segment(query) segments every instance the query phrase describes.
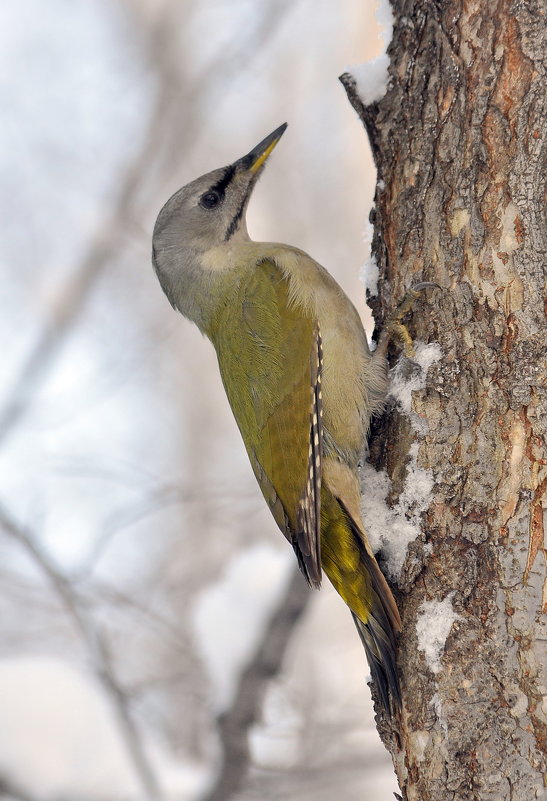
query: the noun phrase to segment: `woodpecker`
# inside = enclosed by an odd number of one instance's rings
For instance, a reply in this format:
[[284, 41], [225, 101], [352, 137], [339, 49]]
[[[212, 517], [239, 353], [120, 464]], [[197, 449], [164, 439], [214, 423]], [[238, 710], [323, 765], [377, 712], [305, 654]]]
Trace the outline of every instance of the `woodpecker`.
[[349, 608], [357, 627], [382, 704], [389, 714], [400, 708], [401, 700], [396, 664], [396, 636], [402, 626], [396, 602], [371, 549], [361, 516], [358, 465], [372, 415], [382, 410], [387, 388], [387, 368], [384, 347], [371, 354], [358, 312], [331, 274], [302, 250], [284, 244], [251, 241], [247, 230], [246, 211], [252, 191], [271, 153], [287, 127], [284, 123], [244, 156], [228, 166], [213, 170], [178, 190], [161, 209], [153, 232], [153, 263], [161, 285], [172, 306], [197, 325], [214, 346], [225, 391], [243, 439], [254, 474], [275, 521], [294, 549], [300, 569], [311, 586], [319, 588], [323, 570]]

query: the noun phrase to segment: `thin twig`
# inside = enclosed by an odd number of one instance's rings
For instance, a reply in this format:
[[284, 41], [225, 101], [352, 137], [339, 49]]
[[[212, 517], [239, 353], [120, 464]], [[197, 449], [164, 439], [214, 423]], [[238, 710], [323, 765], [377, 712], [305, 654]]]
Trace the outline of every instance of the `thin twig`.
[[9, 535], [20, 544], [46, 576], [66, 608], [89, 651], [94, 671], [110, 699], [135, 770], [141, 781], [144, 790], [148, 799], [161, 799], [163, 795], [161, 791], [152, 765], [147, 755], [138, 730], [131, 717], [127, 699], [115, 676], [114, 666], [106, 639], [92, 621], [72, 584], [60, 573], [45, 552], [41, 549], [32, 533], [16, 522], [5, 507], [0, 504], [0, 524]]

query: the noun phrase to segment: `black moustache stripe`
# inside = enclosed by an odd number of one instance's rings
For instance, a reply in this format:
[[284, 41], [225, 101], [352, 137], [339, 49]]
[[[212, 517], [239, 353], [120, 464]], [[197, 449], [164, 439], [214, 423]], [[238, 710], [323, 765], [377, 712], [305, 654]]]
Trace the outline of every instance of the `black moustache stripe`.
[[237, 229], [239, 223], [243, 215], [244, 209], [247, 202], [248, 196], [243, 199], [243, 200], [236, 214], [232, 220], [226, 231], [225, 235], [224, 240], [227, 241], [231, 238]]
[[234, 176], [235, 170], [234, 166], [230, 165], [225, 169], [223, 177], [213, 186], [211, 187], [209, 191], [218, 193], [222, 197], [224, 196], [226, 188], [228, 187], [232, 180]]

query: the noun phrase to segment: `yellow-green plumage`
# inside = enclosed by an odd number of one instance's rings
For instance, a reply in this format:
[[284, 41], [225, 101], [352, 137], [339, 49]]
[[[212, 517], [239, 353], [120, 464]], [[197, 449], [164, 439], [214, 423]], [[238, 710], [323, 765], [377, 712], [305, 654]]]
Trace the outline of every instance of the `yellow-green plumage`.
[[159, 215], [154, 234], [154, 263], [164, 290], [172, 303], [197, 324], [214, 345], [226, 393], [244, 441], [255, 476], [277, 524], [293, 546], [303, 573], [311, 584], [319, 587], [322, 569], [351, 610], [384, 704], [390, 710], [389, 692], [397, 708], [401, 700], [395, 664], [395, 635], [401, 625], [395, 601], [370, 549], [360, 515], [358, 464], [371, 414], [380, 407], [385, 383], [385, 365], [371, 357], [358, 313], [329, 273], [303, 252], [284, 245], [250, 242], [243, 215], [258, 170], [280, 135], [278, 130], [240, 161], [197, 180], [172, 197]]
[[313, 357], [317, 350], [314, 320], [288, 301], [288, 286], [280, 269], [271, 260], [264, 260], [243, 271], [225, 303], [214, 317], [208, 334], [216, 350], [222, 379], [259, 485], [277, 523], [297, 550], [312, 584], [320, 581], [319, 550], [300, 528], [298, 521], [300, 505], [308, 486], [310, 446], [310, 417], [312, 413], [312, 389]]
[[[344, 506], [344, 498], [337, 499], [328, 486], [328, 476], [319, 489], [321, 514], [318, 521], [320, 548], [313, 549], [314, 532], [302, 532], [298, 517], [300, 502], [307, 493], [310, 463], [310, 418], [313, 414], [312, 365], [317, 353], [317, 313], [299, 296], [299, 285], [291, 286], [291, 280], [271, 257], [249, 262], [245, 268], [233, 268], [240, 275], [212, 322], [208, 335], [216, 349], [223, 382], [261, 490], [280, 528], [293, 545], [304, 573], [310, 582], [319, 586], [318, 560], [333, 585], [353, 612], [360, 634], [373, 615], [378, 619], [377, 633], [366, 646], [373, 661], [380, 663], [385, 659], [385, 652], [394, 649], [392, 630], [398, 626], [398, 616], [388, 588], [366, 543], [361, 522], [353, 519]], [[338, 442], [337, 416], [331, 413], [329, 385], [327, 380], [324, 403], [329, 438], [322, 443], [322, 458], [357, 472], [357, 461], [364, 434], [363, 423], [359, 424], [358, 438], [359, 449], [351, 453], [346, 442]], [[319, 271], [325, 294], [335, 291], [331, 304], [346, 306], [345, 313], [356, 314], [348, 299]], [[319, 269], [305, 254], [292, 250], [303, 267]], [[336, 374], [346, 363], [331, 364], [327, 362], [337, 386], [341, 380]], [[286, 263], [285, 250], [277, 249], [280, 262]], [[386, 683], [379, 682], [380, 689], [387, 700]], [[336, 449], [342, 450], [346, 447], [345, 462]], [[344, 424], [341, 428], [342, 438], [348, 439]], [[330, 353], [328, 339], [325, 348], [327, 361]], [[354, 393], [348, 403], [355, 405]], [[347, 492], [355, 491], [352, 483]]]

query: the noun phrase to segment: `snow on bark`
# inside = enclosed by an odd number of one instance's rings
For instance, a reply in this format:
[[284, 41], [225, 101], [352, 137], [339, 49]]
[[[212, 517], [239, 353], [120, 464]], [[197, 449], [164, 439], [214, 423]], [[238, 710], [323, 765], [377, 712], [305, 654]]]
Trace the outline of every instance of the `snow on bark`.
[[354, 78], [360, 98], [365, 105], [369, 105], [380, 100], [385, 94], [389, 80], [388, 69], [390, 61], [386, 51], [392, 38], [393, 26], [393, 17], [389, 0], [378, 0], [375, 16], [379, 26], [378, 35], [383, 47], [382, 52], [375, 57], [359, 65], [351, 67], [347, 70]]
[[454, 593], [450, 593], [443, 601], [432, 600], [423, 602], [419, 608], [416, 626], [418, 641], [418, 647], [424, 654], [428, 668], [435, 674], [439, 673], [443, 668], [441, 660], [447, 638], [455, 621], [463, 619], [454, 610], [452, 604]]

